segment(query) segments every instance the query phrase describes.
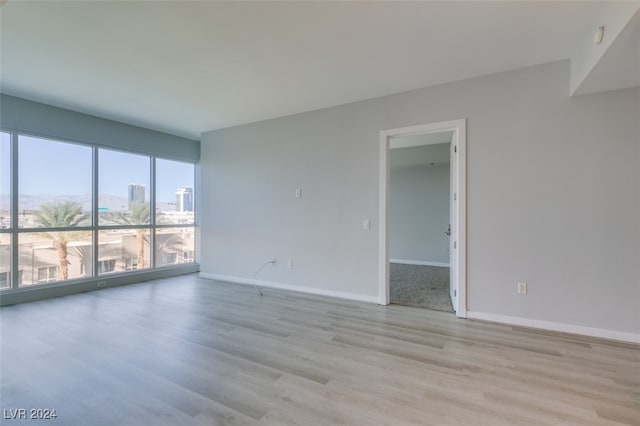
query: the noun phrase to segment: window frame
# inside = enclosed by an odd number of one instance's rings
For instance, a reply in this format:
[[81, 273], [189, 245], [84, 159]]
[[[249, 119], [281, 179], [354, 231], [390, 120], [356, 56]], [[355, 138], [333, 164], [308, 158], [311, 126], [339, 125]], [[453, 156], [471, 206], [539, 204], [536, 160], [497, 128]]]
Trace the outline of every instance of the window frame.
[[[104, 278], [105, 274], [109, 276], [127, 276], [167, 269], [173, 269], [188, 265], [196, 265], [195, 248], [192, 260], [188, 262], [157, 266], [156, 231], [160, 228], [178, 228], [193, 227], [195, 240], [198, 224], [197, 205], [197, 163], [188, 160], [169, 158], [165, 156], [135, 151], [128, 151], [106, 145], [34, 133], [17, 129], [0, 128], [0, 132], [9, 134], [10, 146], [10, 189], [9, 197], [10, 223], [8, 228], [0, 228], [0, 234], [10, 234], [9, 286], [0, 289], [0, 294], [5, 294], [17, 290], [28, 290], [59, 285], [74, 284]], [[54, 142], [84, 146], [92, 149], [91, 157], [92, 161], [91, 172], [92, 203], [90, 217], [90, 225], [73, 227], [35, 227], [23, 228], [18, 226], [19, 208], [18, 202], [19, 196], [18, 188], [19, 182], [19, 136], [38, 138]], [[150, 189], [149, 193], [150, 219], [149, 224], [127, 225], [99, 225], [98, 210], [99, 182], [98, 153], [101, 148], [126, 154], [141, 155], [149, 158], [150, 168]], [[85, 272], [83, 276], [60, 281], [56, 279], [43, 282], [32, 278], [33, 284], [23, 285], [22, 270], [19, 270], [19, 235], [36, 232], [61, 232], [63, 231], [91, 232], [92, 250], [92, 270], [89, 275]], [[194, 216], [192, 224], [156, 224], [156, 177], [155, 168], [157, 159], [179, 162], [193, 166], [193, 208]], [[100, 274], [98, 270], [99, 232], [107, 230], [125, 230], [127, 229], [145, 229], [149, 231], [149, 266], [142, 269], [133, 269], [125, 268], [121, 271]]]
[[[32, 284], [35, 285], [53, 282], [57, 282], [58, 266], [56, 265], [51, 265], [38, 268], [38, 273], [37, 280]], [[43, 269], [46, 273], [44, 278], [40, 278]], [[33, 282], [33, 276], [32, 279]]]

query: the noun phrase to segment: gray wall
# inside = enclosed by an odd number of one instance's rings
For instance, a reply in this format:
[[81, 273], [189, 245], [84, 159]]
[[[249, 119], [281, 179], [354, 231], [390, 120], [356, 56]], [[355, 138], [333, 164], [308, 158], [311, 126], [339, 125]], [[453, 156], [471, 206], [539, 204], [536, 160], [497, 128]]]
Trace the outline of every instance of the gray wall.
[[[639, 88], [569, 98], [569, 61], [552, 63], [203, 134], [202, 149], [202, 272], [250, 278], [262, 261], [293, 258], [296, 269], [266, 268], [259, 278], [290, 284], [376, 296], [378, 292], [378, 222], [379, 130], [463, 118], [468, 118], [467, 218], [468, 234], [468, 310], [636, 333], [640, 332], [640, 94]], [[516, 293], [516, 281], [528, 281], [530, 293], [521, 296]], [[362, 218], [372, 218], [371, 231], [362, 230]], [[303, 198], [294, 198], [295, 187], [302, 187]]]
[[[433, 166], [421, 165], [393, 168], [393, 158], [398, 150], [391, 150], [390, 188], [390, 226], [389, 230], [390, 258], [399, 260], [449, 264], [449, 238], [444, 234], [449, 224], [449, 190], [450, 168], [448, 164], [437, 164]], [[409, 151], [415, 148], [404, 148]]]
[[172, 159], [195, 162], [199, 160], [200, 142], [114, 121], [72, 111], [3, 94], [0, 94], [0, 127], [4, 130], [14, 130], [41, 136], [46, 136], [54, 138], [95, 144], [107, 147]]

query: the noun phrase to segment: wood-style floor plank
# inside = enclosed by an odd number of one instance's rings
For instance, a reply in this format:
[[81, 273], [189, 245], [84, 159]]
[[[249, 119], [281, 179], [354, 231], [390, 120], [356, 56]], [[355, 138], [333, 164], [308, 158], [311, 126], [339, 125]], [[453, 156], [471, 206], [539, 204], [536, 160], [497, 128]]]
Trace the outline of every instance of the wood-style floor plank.
[[[37, 408], [55, 409], [58, 417], [45, 424], [76, 425], [410, 425], [640, 425], [640, 346], [625, 343], [456, 318], [453, 314], [396, 306], [386, 307], [307, 294], [266, 289], [262, 298], [251, 287], [208, 281], [189, 275], [14, 306], [0, 308], [0, 409]], [[3, 425], [29, 425], [45, 421], [0, 418]]]

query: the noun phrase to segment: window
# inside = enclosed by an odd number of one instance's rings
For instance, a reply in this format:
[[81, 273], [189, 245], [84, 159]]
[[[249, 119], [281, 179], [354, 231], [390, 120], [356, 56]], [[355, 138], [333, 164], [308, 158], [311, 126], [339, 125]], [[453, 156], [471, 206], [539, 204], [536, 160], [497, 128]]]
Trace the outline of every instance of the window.
[[112, 272], [115, 270], [116, 263], [116, 259], [110, 259], [108, 260], [102, 260], [98, 262], [98, 274]]
[[195, 227], [193, 227], [196, 202], [194, 188], [195, 168], [193, 164], [161, 159], [156, 159], [156, 221], [157, 225], [155, 238], [156, 266], [165, 266], [193, 262], [193, 254], [185, 256], [185, 253], [193, 252], [195, 247], [194, 240]]
[[[158, 228], [156, 232], [156, 248], [157, 266], [164, 266], [179, 263], [194, 263], [193, 255], [195, 248], [195, 241], [194, 239], [195, 227], [183, 227], [177, 228], [171, 227], [169, 228]], [[184, 252], [191, 253], [191, 256], [184, 256]]]
[[175, 253], [165, 253], [163, 254], [164, 260], [163, 264], [175, 264], [177, 260], [177, 253], [173, 252]]
[[193, 164], [179, 162], [161, 159], [156, 159], [156, 224], [194, 224], [194, 218], [195, 200], [194, 197], [194, 179], [195, 169]]
[[192, 250], [187, 251], [183, 252], [182, 257], [182, 262], [185, 263], [190, 263], [194, 262], [194, 251]]
[[10, 233], [12, 224], [11, 219], [11, 139], [10, 133], [0, 133], [0, 289], [6, 289], [11, 287], [11, 266], [12, 262], [11, 253], [11, 248], [12, 234]]
[[98, 256], [99, 261], [106, 259], [118, 259], [112, 270], [107, 270], [99, 271], [99, 274], [111, 272], [124, 272], [131, 269], [133, 263], [132, 258], [135, 258], [135, 269], [147, 269], [151, 267], [150, 238], [150, 230], [143, 228], [129, 229], [112, 229], [99, 231], [98, 236]]
[[0, 133], [0, 229], [9, 229], [11, 225], [11, 205], [10, 194], [11, 182], [11, 149], [10, 151], [11, 135], [8, 133]]
[[137, 258], [133, 257], [131, 257], [126, 260], [126, 264], [125, 269], [128, 271], [133, 270], [137, 270], [137, 264], [138, 266]]
[[19, 211], [18, 222], [21, 228], [65, 228], [91, 225], [92, 197], [92, 147], [20, 135], [18, 145], [18, 207]]
[[103, 149], [99, 149], [98, 203], [99, 225], [142, 225], [150, 223], [150, 157]]
[[11, 234], [0, 233], [0, 274], [3, 274], [4, 278], [0, 276], [0, 288], [7, 288], [11, 287]]
[[[43, 282], [55, 280], [64, 280], [81, 278], [91, 274], [93, 262], [92, 239], [90, 231], [57, 231], [55, 232], [22, 232], [18, 234], [18, 247], [19, 255], [18, 259], [19, 269], [23, 271], [20, 286], [27, 286]], [[42, 277], [40, 271], [46, 267], [51, 267], [58, 268], [58, 273], [53, 277], [47, 277], [46, 281]]]
[[[11, 276], [9, 272], [8, 271], [6, 272], [0, 272], [0, 288], [9, 288], [11, 285]], [[18, 271], [18, 284], [20, 285], [22, 281], [22, 271]]]
[[56, 281], [58, 278], [58, 267], [56, 266], [51, 266], [49, 267], [39, 268], [38, 271], [38, 282], [43, 282]]
[[[4, 291], [14, 288], [114, 274], [193, 262], [195, 221], [194, 164], [163, 159], [88, 145], [0, 131], [0, 288]], [[17, 263], [19, 272], [12, 271], [12, 265]]]

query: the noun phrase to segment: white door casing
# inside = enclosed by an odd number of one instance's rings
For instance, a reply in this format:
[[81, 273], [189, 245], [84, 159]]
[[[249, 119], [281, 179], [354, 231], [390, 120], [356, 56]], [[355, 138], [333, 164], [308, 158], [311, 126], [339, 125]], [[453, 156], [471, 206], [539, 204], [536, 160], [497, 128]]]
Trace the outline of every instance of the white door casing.
[[455, 157], [457, 154], [457, 146], [454, 140], [455, 138], [455, 133], [450, 146], [450, 173], [449, 210], [450, 231], [449, 240], [449, 253], [450, 275], [450, 296], [454, 310], [457, 310], [457, 287], [455, 286], [456, 280], [456, 260], [455, 252], [457, 249], [454, 245], [456, 238], [456, 205], [457, 201], [456, 186], [456, 180], [457, 174]]
[[451, 165], [451, 208], [450, 212], [451, 220], [450, 256], [451, 270], [451, 292], [454, 309], [458, 317], [466, 317], [467, 308], [466, 299], [466, 119], [457, 120], [384, 130], [380, 132], [379, 219], [379, 304], [388, 305], [390, 300], [389, 291], [389, 201], [390, 168], [389, 163], [391, 138], [453, 131]]

